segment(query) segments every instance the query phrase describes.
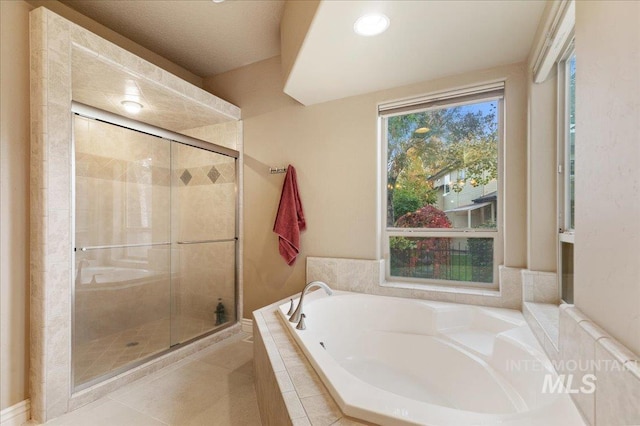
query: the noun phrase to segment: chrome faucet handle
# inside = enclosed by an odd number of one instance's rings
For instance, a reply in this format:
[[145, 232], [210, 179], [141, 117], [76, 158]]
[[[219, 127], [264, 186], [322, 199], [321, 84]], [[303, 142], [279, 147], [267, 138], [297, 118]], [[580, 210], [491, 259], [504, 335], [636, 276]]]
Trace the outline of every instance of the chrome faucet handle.
[[296, 327], [297, 330], [305, 330], [306, 328], [305, 320], [306, 316], [304, 313], [301, 313], [300, 315], [300, 319]]
[[291, 316], [294, 312], [295, 310], [294, 305], [295, 307], [293, 299], [290, 299], [290, 307], [286, 315], [289, 316]]

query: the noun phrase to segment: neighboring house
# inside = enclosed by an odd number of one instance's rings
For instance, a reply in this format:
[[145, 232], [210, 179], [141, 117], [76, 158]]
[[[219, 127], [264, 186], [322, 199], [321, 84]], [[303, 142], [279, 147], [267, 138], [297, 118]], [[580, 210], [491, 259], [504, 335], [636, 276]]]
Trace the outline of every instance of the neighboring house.
[[455, 170], [445, 169], [440, 172], [428, 178], [437, 192], [437, 200], [434, 206], [446, 213], [454, 228], [475, 228], [485, 224], [495, 223], [497, 208], [497, 180], [493, 179], [486, 185], [474, 185], [474, 181], [467, 179], [465, 170]]

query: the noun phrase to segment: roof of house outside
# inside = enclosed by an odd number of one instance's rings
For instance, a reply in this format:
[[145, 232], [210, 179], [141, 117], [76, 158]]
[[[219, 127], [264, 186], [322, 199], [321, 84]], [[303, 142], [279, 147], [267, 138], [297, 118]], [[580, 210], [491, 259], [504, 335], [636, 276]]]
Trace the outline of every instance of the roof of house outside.
[[493, 192], [487, 194], [481, 197], [472, 200], [473, 203], [484, 203], [494, 201], [498, 200], [497, 199], [497, 191], [493, 191]]

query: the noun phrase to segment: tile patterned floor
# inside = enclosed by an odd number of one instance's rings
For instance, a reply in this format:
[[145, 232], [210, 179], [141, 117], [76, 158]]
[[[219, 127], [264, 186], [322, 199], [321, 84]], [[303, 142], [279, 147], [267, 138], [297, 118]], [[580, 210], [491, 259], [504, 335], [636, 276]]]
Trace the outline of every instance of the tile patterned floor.
[[175, 366], [169, 367], [128, 385], [78, 410], [46, 423], [47, 426], [154, 426], [158, 425], [195, 426], [257, 426], [261, 424], [256, 397], [253, 374], [253, 345], [247, 334], [240, 334], [209, 349], [193, 355]]
[[176, 341], [185, 341], [209, 331], [215, 327], [209, 321], [184, 316], [174, 317], [172, 321], [168, 318], [155, 321], [77, 345], [75, 349], [74, 368], [74, 383], [79, 385], [138, 360], [145, 358], [169, 348], [173, 336], [177, 336]]

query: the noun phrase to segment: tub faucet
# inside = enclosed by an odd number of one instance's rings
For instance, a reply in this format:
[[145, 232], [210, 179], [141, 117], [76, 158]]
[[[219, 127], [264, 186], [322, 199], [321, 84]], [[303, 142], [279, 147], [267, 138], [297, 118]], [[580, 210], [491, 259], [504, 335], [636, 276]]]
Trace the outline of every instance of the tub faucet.
[[82, 270], [84, 266], [88, 266], [90, 262], [86, 259], [81, 259], [79, 262], [78, 269], [76, 277], [75, 284], [78, 285], [82, 284]]
[[312, 281], [305, 286], [301, 294], [300, 299], [298, 305], [296, 309], [290, 317], [288, 321], [297, 323], [301, 320], [301, 316], [303, 307], [303, 302], [305, 294], [310, 290], [315, 287], [319, 287], [323, 288], [328, 295], [332, 295], [334, 293], [327, 284], [321, 281]]

